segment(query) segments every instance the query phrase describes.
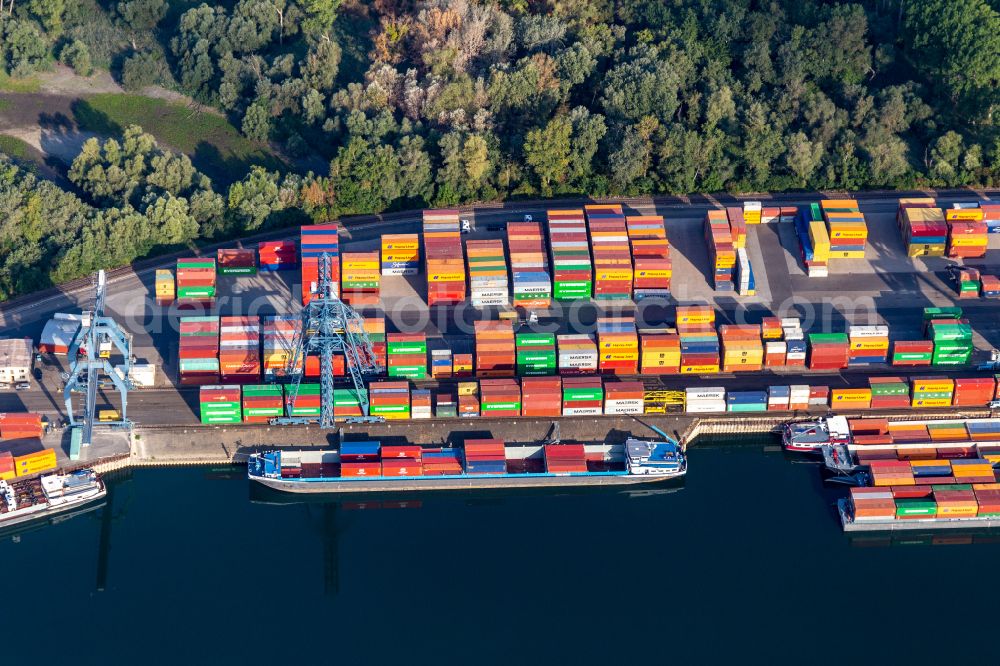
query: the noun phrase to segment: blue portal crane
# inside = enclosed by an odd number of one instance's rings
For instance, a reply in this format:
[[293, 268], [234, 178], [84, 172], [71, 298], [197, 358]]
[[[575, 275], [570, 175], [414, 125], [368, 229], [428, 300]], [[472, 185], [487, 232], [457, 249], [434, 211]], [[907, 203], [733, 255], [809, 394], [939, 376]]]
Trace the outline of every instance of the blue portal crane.
[[382, 370], [376, 361], [372, 343], [364, 327], [364, 320], [354, 309], [340, 300], [335, 294], [331, 258], [327, 253], [320, 256], [318, 284], [310, 301], [301, 311], [301, 320], [292, 343], [292, 352], [285, 368], [285, 375], [292, 378], [287, 390], [286, 416], [272, 419], [270, 423], [278, 425], [316, 423], [317, 416], [293, 416], [295, 403], [305, 371], [306, 355], [316, 355], [320, 358], [321, 414], [317, 419], [322, 428], [335, 428], [333, 355], [337, 353], [344, 354], [346, 379], [356, 392], [363, 416], [347, 418], [346, 422], [382, 422], [383, 418], [370, 416], [368, 395], [364, 385], [364, 375], [377, 373]]
[[[103, 426], [131, 428], [132, 423], [127, 419], [128, 391], [135, 387], [129, 378], [134, 360], [132, 353], [132, 336], [121, 328], [112, 318], [105, 315], [106, 278], [104, 270], [100, 270], [94, 279], [95, 301], [92, 310], [84, 311], [81, 317], [81, 326], [68, 349], [69, 371], [62, 376], [65, 382], [64, 397], [69, 425], [77, 431], [72, 432], [70, 458], [79, 459], [80, 447], [88, 447], [92, 443], [99, 379], [102, 375], [109, 377], [121, 398], [121, 410], [115, 419], [102, 421]], [[82, 422], [74, 416], [73, 397], [74, 392], [85, 392], [85, 402]], [[124, 360], [116, 369], [111, 362], [112, 346]]]

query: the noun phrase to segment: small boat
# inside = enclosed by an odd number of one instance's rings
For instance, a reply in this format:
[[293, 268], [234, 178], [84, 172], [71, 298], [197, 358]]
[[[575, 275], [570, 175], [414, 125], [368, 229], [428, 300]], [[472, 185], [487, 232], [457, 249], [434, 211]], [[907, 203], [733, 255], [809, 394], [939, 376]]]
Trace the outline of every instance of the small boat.
[[51, 474], [35, 477], [14, 479], [10, 481], [0, 480], [0, 529], [71, 511], [106, 497], [106, 488], [100, 476], [94, 471], [87, 469], [64, 474]]
[[823, 447], [838, 444], [847, 444], [850, 440], [851, 434], [847, 418], [843, 416], [832, 416], [810, 421], [786, 423], [782, 429], [782, 444], [785, 450], [793, 452], [799, 452], [816, 453], [821, 452]]
[[[393, 463], [391, 475], [384, 475], [390, 468], [389, 464], [379, 470], [378, 442], [371, 442], [372, 472], [364, 476], [344, 476], [341, 469], [353, 463], [342, 462], [340, 449], [303, 451], [277, 450], [251, 454], [248, 460], [248, 479], [276, 490], [295, 493], [394, 492], [406, 491], [601, 486], [648, 483], [683, 477], [687, 470], [687, 459], [683, 446], [668, 437], [663, 440], [647, 440], [629, 437], [623, 444], [537, 444], [503, 446], [489, 466], [465, 454], [461, 448], [419, 448], [407, 462], [405, 468], [401, 468], [399, 459], [385, 457], [383, 450], [381, 461]], [[450, 460], [451, 467], [442, 473], [438, 465], [441, 459]], [[574, 454], [576, 463], [568, 462], [563, 454]]]

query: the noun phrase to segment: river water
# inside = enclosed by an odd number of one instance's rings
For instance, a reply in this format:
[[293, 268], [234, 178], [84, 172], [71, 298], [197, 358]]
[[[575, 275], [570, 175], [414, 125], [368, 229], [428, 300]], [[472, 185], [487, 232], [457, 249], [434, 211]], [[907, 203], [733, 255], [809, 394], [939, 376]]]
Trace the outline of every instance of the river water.
[[748, 440], [742, 445], [704, 443], [690, 449], [690, 472], [682, 487], [648, 492], [607, 491], [442, 495], [346, 502], [280, 503], [281, 495], [252, 492], [240, 469], [141, 469], [111, 482], [110, 502], [99, 510], [0, 541], [5, 606], [0, 625], [5, 663], [54, 658], [81, 664], [540, 664], [933, 662], [988, 658], [992, 652], [993, 570], [1000, 558], [1000, 541], [984, 534], [850, 538], [841, 532], [831, 504], [844, 490], [823, 486], [818, 468], [776, 452], [773, 441]]

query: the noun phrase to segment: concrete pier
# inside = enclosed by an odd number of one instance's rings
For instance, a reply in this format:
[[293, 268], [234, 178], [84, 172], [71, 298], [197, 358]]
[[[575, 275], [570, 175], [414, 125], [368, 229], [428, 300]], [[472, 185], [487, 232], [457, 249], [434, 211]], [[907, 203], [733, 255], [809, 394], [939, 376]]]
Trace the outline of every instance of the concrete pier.
[[[384, 442], [413, 443], [427, 446], [460, 445], [465, 439], [497, 437], [509, 443], [533, 443], [543, 441], [549, 434], [553, 423], [558, 422], [562, 441], [592, 442], [601, 441], [620, 442], [629, 436], [654, 438], [659, 436], [647, 426], [655, 426], [688, 446], [696, 446], [702, 436], [777, 433], [786, 422], [815, 418], [827, 413], [823, 412], [689, 415], [685, 414], [549, 418], [469, 419], [439, 419], [343, 425], [341, 432], [349, 439], [372, 439]], [[100, 471], [145, 466], [174, 466], [243, 463], [249, 453], [270, 448], [329, 448], [337, 442], [338, 431], [311, 426], [236, 425], [229, 426], [137, 427], [132, 433], [130, 450], [126, 451], [120, 443], [103, 459], [88, 458], [87, 463]], [[894, 421], [924, 419], [983, 418], [992, 416], [986, 408], [951, 408], [918, 412], [902, 411], [887, 413], [857, 412], [841, 414], [850, 418], [887, 418]]]

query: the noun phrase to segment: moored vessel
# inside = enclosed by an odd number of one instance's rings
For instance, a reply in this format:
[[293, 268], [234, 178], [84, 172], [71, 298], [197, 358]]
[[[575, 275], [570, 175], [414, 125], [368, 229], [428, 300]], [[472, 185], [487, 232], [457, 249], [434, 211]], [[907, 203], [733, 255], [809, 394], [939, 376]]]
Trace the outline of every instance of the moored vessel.
[[589, 486], [604, 486], [647, 483], [683, 477], [687, 470], [687, 459], [683, 446], [671, 440], [648, 440], [630, 437], [623, 444], [589, 444], [545, 443], [507, 446], [501, 440], [467, 440], [462, 447], [429, 448], [412, 445], [382, 445], [378, 442], [342, 442], [337, 449], [314, 451], [273, 450], [251, 455], [248, 461], [248, 479], [274, 489], [296, 493], [326, 493], [379, 492]]
[[20, 478], [10, 481], [0, 480], [0, 529], [74, 510], [104, 498], [107, 492], [103, 481], [97, 473], [91, 470], [79, 470], [64, 474], [49, 474], [36, 477]]

